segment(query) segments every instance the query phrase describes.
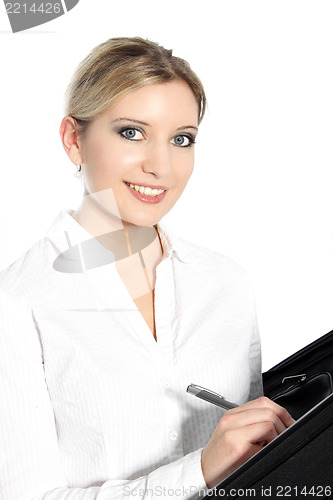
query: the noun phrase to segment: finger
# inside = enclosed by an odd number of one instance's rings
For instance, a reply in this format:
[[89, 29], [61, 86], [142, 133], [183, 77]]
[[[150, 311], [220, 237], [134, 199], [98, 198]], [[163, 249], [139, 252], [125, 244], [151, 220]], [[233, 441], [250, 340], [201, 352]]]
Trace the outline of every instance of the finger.
[[290, 427], [295, 421], [288, 411], [284, 408], [268, 398], [264, 397], [258, 399], [263, 400], [263, 405], [266, 407], [272, 408], [276, 413], [285, 426], [286, 427]]
[[286, 428], [286, 427], [279, 417], [275, 412], [275, 409], [269, 408], [251, 408], [236, 413], [226, 412], [221, 420], [221, 424], [224, 429], [237, 428], [257, 423], [266, 422], [272, 423], [275, 427], [277, 434], [281, 434]]
[[268, 443], [264, 440], [260, 440], [262, 441], [258, 441], [256, 444], [261, 447], [265, 447], [267, 444]]
[[248, 402], [240, 406], [228, 411], [227, 413], [238, 413], [248, 409], [263, 408], [271, 408], [278, 416], [284, 425], [288, 427], [294, 423], [295, 421], [286, 409], [274, 402], [268, 398], [263, 396], [257, 399]]
[[233, 431], [234, 433], [234, 438], [247, 443], [255, 446], [267, 444], [269, 443], [278, 436], [277, 430], [272, 422], [262, 422], [258, 423], [255, 423]]

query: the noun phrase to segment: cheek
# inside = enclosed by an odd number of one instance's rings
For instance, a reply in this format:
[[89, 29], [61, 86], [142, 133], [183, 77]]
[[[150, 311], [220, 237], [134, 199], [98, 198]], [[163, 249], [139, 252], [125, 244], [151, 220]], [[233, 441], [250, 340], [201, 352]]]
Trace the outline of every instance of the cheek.
[[137, 151], [131, 151], [131, 148], [119, 148], [111, 150], [108, 158], [109, 164], [112, 164], [112, 167], [120, 173], [125, 172], [136, 166], [140, 163], [142, 159], [140, 153]]
[[136, 151], [132, 151], [128, 148], [116, 146], [101, 144], [94, 147], [92, 155], [87, 157], [90, 166], [94, 166], [95, 169], [105, 173], [116, 174], [120, 174], [133, 166], [137, 165], [141, 160], [140, 154]]
[[177, 179], [180, 185], [184, 186], [185, 185], [186, 185], [191, 176], [193, 172], [194, 166], [194, 159], [193, 155], [188, 156], [190, 157], [182, 158], [180, 162], [179, 160], [175, 173], [176, 172]]

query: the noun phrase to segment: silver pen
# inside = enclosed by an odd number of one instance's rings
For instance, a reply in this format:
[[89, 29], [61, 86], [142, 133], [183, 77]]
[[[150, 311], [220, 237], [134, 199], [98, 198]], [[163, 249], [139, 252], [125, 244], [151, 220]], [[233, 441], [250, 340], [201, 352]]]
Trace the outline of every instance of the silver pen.
[[217, 406], [221, 407], [227, 410], [238, 407], [239, 405], [232, 403], [228, 401], [222, 396], [210, 390], [194, 384], [191, 384], [187, 387], [186, 392], [213, 404]]

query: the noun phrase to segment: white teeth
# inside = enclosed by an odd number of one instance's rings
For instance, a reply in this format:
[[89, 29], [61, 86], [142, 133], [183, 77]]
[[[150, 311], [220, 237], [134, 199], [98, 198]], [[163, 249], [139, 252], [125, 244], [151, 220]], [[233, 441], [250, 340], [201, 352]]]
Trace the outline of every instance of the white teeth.
[[153, 189], [149, 187], [147, 187], [131, 184], [133, 183], [127, 183], [131, 188], [136, 190], [136, 191], [146, 195], [154, 197], [163, 193], [165, 191], [162, 189]]

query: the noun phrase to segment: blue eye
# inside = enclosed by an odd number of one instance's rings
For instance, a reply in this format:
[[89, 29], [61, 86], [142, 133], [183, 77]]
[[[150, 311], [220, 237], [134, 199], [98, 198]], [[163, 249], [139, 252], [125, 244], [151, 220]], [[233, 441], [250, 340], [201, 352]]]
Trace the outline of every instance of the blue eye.
[[178, 134], [180, 135], [175, 136], [173, 140], [174, 140], [174, 144], [179, 147], [189, 147], [195, 142], [193, 137], [186, 135], [182, 134]]
[[137, 141], [142, 139], [144, 137], [143, 136], [140, 130], [137, 129], [132, 127], [128, 127], [121, 129], [119, 132], [121, 136], [129, 140]]

